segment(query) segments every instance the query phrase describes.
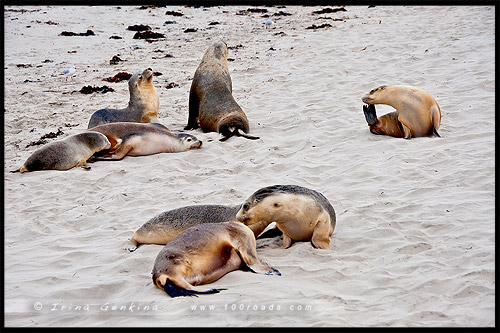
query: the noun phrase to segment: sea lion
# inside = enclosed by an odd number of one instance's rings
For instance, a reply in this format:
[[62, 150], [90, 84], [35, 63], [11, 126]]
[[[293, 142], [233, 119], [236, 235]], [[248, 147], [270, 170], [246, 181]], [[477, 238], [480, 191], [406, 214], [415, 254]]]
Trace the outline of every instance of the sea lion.
[[219, 41], [210, 46], [206, 51], [195, 73], [190, 90], [189, 101], [189, 113], [188, 122], [185, 130], [195, 129], [199, 127], [205, 132], [218, 132], [223, 136], [219, 141], [224, 141], [233, 136], [242, 136], [249, 139], [258, 139], [258, 137], [247, 135], [249, 131], [249, 123], [246, 115], [232, 96], [232, 82], [229, 73], [227, 61], [228, 49], [225, 42]]
[[82, 166], [86, 167], [86, 162], [94, 153], [111, 147], [111, 144], [104, 134], [95, 132], [87, 131], [85, 132], [70, 136], [61, 140], [48, 143], [33, 152], [22, 166], [13, 172], [25, 172], [41, 170], [67, 170], [78, 166]]
[[258, 223], [267, 223], [276, 222], [277, 228], [283, 232], [283, 247], [288, 249], [292, 244], [292, 240], [297, 241], [310, 240], [314, 246], [320, 249], [329, 249], [330, 237], [334, 230], [336, 225], [336, 215], [334, 209], [326, 197], [320, 193], [308, 188], [295, 185], [275, 185], [262, 188], [258, 190], [245, 200], [236, 216], [238, 220], [249, 226]]
[[101, 109], [93, 113], [88, 124], [88, 129], [96, 126], [102, 124], [114, 122], [123, 122], [158, 123], [157, 117], [159, 108], [159, 96], [153, 84], [153, 72], [151, 68], [148, 68], [143, 71], [136, 72], [128, 81], [130, 96], [129, 105], [123, 109]]
[[[130, 240], [132, 244], [136, 247], [127, 249], [132, 252], [136, 250], [141, 244], [166, 244], [183, 231], [193, 226], [206, 223], [215, 223], [231, 221], [236, 219], [236, 214], [242, 205], [192, 205], [174, 209], [161, 213], [147, 221], [135, 232]], [[254, 233], [255, 237], [261, 236], [272, 237], [277, 236], [276, 232], [270, 231], [266, 232], [266, 235], [262, 235], [267, 224], [255, 224], [249, 227]]]
[[166, 245], [157, 255], [152, 273], [153, 284], [164, 291], [172, 297], [183, 296], [195, 296], [199, 294], [218, 293], [221, 289], [200, 290], [194, 285], [206, 284], [217, 280], [227, 273], [242, 268], [248, 267], [252, 272], [270, 275], [281, 275], [279, 271], [260, 261], [257, 255], [255, 238], [253, 232], [244, 224], [234, 221], [217, 223], [201, 224], [190, 228], [184, 231]]
[[[440, 137], [437, 131], [440, 125], [441, 119], [441, 111], [439, 105], [430, 94], [418, 87], [397, 85], [388, 86], [382, 85], [372, 90], [367, 94], [362, 97], [362, 101], [368, 105], [363, 106], [365, 117], [371, 132], [375, 134], [381, 134], [408, 139], [415, 137], [432, 136], [433, 134]], [[374, 104], [384, 104], [392, 106], [396, 111], [377, 118]]]
[[[192, 135], [184, 133], [172, 133], [166, 126], [157, 123], [114, 122], [116, 123], [102, 124], [88, 130], [98, 132], [105, 135], [111, 143], [111, 147], [109, 151], [97, 153], [95, 157], [96, 160], [120, 160], [127, 156], [142, 156], [160, 153], [170, 153], [183, 152], [188, 150], [201, 148], [202, 142]], [[104, 154], [104, 157], [99, 156]]]

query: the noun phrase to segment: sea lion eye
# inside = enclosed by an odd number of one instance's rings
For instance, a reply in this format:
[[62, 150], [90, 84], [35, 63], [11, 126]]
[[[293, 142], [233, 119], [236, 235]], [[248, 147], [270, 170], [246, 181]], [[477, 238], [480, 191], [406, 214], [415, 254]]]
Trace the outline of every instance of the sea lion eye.
[[244, 203], [242, 207], [243, 212], [244, 211], [247, 211], [249, 207], [250, 206], [246, 203]]
[[187, 142], [191, 142], [193, 140], [191, 138], [187, 138], [186, 140]]
[[141, 80], [143, 79], [143, 76], [141, 75], [139, 75], [138, 79]]

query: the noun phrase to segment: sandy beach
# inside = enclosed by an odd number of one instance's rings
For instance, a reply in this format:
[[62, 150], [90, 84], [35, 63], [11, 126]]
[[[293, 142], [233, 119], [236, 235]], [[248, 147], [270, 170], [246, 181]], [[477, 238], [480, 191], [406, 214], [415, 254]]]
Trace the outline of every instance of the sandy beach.
[[[399, 326], [404, 327], [495, 326], [495, 6], [374, 6], [346, 6], [343, 11], [322, 11], [337, 6], [224, 6], [204, 7], [182, 6], [157, 7], [145, 6], [8, 6], [4, 8], [4, 260], [4, 325], [9, 327], [74, 326], [210, 326], [219, 327], [344, 326], [348, 327]], [[172, 298], [152, 284], [151, 271], [161, 245], [144, 245], [132, 253], [124, 249], [135, 230], [151, 218], [167, 210], [194, 204], [239, 204], [259, 188], [276, 184], [295, 184], [313, 189], [328, 197], [337, 214], [337, 225], [328, 250], [314, 249], [310, 242], [297, 242], [287, 249], [264, 246], [281, 244], [280, 238], [257, 240], [259, 258], [280, 271], [282, 276], [267, 276], [239, 270], [229, 273], [209, 286], [213, 288], [228, 288], [218, 294]], [[124, 108], [130, 99], [127, 82], [102, 81], [123, 71], [132, 74], [150, 67], [158, 74], [153, 78], [160, 100], [158, 120], [172, 130], [182, 130], [187, 123], [189, 91], [193, 76], [207, 47], [220, 39], [227, 43], [234, 98], [247, 114], [255, 140], [236, 137], [220, 143], [220, 134], [186, 131], [204, 142], [202, 149], [184, 152], [135, 157], [89, 164], [92, 170], [44, 171], [11, 174], [40, 146], [40, 140], [52, 142], [86, 130], [91, 114], [101, 107]], [[393, 84], [419, 86], [434, 97], [442, 110], [441, 137], [425, 137], [408, 140], [371, 134], [364, 117], [361, 97], [375, 87]], [[152, 31], [166, 36], [155, 40], [134, 39], [133, 25], [149, 25]], [[84, 94], [79, 91], [86, 86], [109, 87], [115, 91]], [[379, 105], [378, 116], [394, 110], [389, 106]], [[89, 29], [93, 35], [63, 36], [62, 31], [86, 34]], [[75, 65], [74, 75], [67, 77], [61, 72]], [[116, 55], [121, 61], [109, 64]]]

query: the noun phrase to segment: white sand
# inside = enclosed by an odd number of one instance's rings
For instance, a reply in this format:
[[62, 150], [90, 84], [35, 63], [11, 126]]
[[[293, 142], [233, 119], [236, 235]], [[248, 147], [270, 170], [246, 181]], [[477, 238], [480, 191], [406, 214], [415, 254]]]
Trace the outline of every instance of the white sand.
[[[266, 7], [274, 24], [266, 30], [262, 14], [235, 15], [249, 6], [196, 8], [181, 6], [140, 10], [139, 6], [127, 7], [5, 7], [5, 164], [5, 326], [495, 326], [495, 295], [495, 127], [495, 7], [347, 7], [347, 12], [313, 15], [320, 7]], [[296, 243], [289, 249], [258, 248], [261, 259], [281, 271], [282, 276], [265, 276], [242, 271], [233, 271], [209, 286], [228, 290], [195, 298], [171, 298], [152, 284], [150, 272], [161, 245], [145, 245], [133, 254], [123, 250], [134, 231], [150, 218], [166, 210], [192, 204], [231, 204], [240, 203], [259, 188], [275, 184], [296, 184], [315, 189], [330, 199], [337, 213], [337, 227], [331, 240], [331, 250], [315, 250], [309, 242]], [[25, 146], [60, 127], [64, 133], [53, 141], [84, 130], [92, 113], [102, 107], [125, 107], [128, 102], [128, 84], [100, 81], [121, 71], [132, 73], [150, 67], [164, 75], [154, 78], [160, 97], [159, 120], [172, 129], [182, 129], [187, 123], [189, 86], [206, 47], [220, 38], [233, 48], [229, 52], [234, 97], [249, 117], [252, 134], [262, 138], [255, 141], [237, 137], [220, 143], [218, 134], [189, 131], [205, 142], [202, 150], [94, 163], [91, 170], [45, 171], [21, 174], [7, 172], [20, 166], [38, 146]], [[371, 134], [363, 117], [361, 95], [382, 84], [416, 85], [428, 91], [439, 102], [442, 112], [441, 138], [399, 139]], [[167, 38], [153, 43], [132, 39], [135, 32], [125, 29], [133, 24], [147, 24]], [[77, 92], [85, 85], [113, 87], [115, 92], [91, 96]], [[59, 37], [62, 31], [82, 32], [93, 29], [95, 37]], [[61, 70], [76, 66], [75, 76], [66, 82]], [[305, 27], [329, 23], [331, 28], [312, 30]], [[125, 61], [110, 66], [109, 61], [116, 54]], [[167, 10], [185, 13], [184, 17], [165, 16]], [[378, 106], [378, 116], [393, 110], [389, 107]], [[280, 239], [258, 241], [258, 245], [280, 243]], [[271, 16], [280, 11], [294, 14], [290, 16]], [[346, 18], [339, 22], [318, 17]], [[183, 33], [186, 28], [197, 28], [195, 33]], [[191, 308], [211, 304], [212, 309]], [[180, 86], [166, 89], [172, 81]], [[115, 34], [124, 39], [108, 39]]]

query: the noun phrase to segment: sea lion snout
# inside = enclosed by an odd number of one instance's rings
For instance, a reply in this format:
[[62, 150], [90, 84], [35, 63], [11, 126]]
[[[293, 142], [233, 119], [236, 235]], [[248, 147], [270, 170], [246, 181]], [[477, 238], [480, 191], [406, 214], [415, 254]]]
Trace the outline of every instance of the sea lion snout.
[[367, 94], [362, 97], [362, 101], [367, 104], [371, 104], [373, 101], [372, 96], [371, 98], [370, 94]]

